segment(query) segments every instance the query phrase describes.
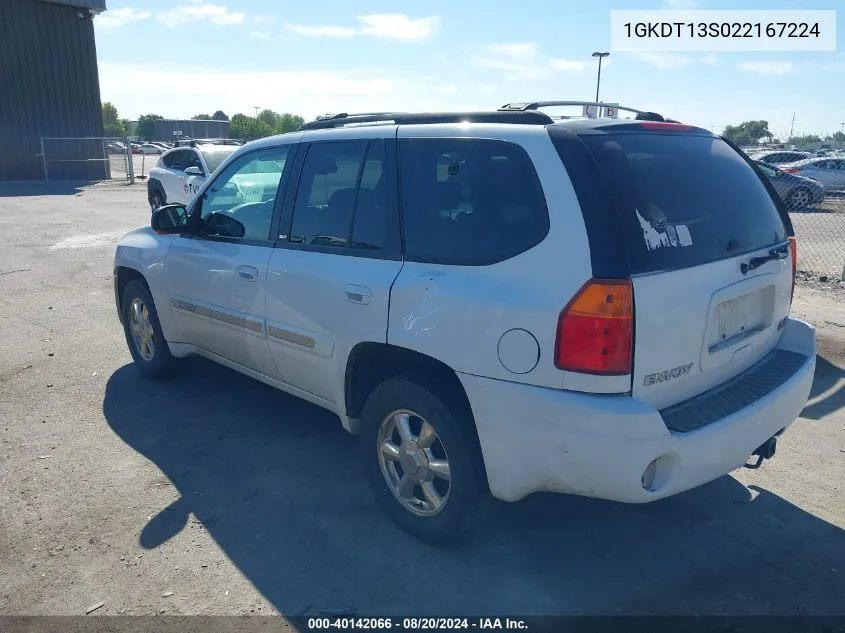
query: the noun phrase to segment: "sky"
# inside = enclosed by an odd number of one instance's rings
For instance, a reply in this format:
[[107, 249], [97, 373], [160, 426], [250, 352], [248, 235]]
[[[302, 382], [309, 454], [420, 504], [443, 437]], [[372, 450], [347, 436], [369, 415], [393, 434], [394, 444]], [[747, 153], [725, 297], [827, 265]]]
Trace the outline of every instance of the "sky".
[[[94, 18], [102, 100], [114, 103], [123, 119], [153, 112], [169, 118], [185, 118], [201, 113], [254, 114], [256, 107], [297, 114], [308, 120], [327, 112], [468, 110], [492, 109], [508, 102], [539, 100], [594, 100], [597, 63], [590, 53], [610, 50], [610, 10], [617, 9], [839, 9], [836, 31], [845, 33], [845, 6], [836, 0], [684, 0], [430, 0], [422, 2], [323, 0], [107, 0], [108, 10]], [[788, 136], [794, 114], [794, 134], [828, 134], [840, 130], [845, 119], [845, 53], [840, 46], [836, 52], [767, 53], [654, 53], [612, 52], [602, 65], [600, 98], [720, 131], [727, 125], [753, 119], [765, 119], [776, 136]]]

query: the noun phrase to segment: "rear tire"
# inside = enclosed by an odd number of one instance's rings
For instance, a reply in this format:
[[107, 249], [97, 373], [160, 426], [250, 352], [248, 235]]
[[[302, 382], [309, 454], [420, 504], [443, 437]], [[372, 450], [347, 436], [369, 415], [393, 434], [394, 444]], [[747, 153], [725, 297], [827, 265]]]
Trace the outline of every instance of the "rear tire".
[[163, 335], [153, 300], [146, 284], [133, 278], [126, 283], [122, 293], [121, 306], [125, 337], [135, 365], [142, 374], [153, 379], [162, 379], [170, 376], [176, 364], [176, 359], [171, 354], [167, 343]]
[[789, 192], [785, 200], [785, 205], [788, 211], [799, 211], [805, 209], [812, 203], [813, 197], [812, 193], [809, 188], [799, 187]]
[[[430, 387], [421, 379], [404, 375], [389, 379], [374, 389], [364, 405], [360, 426], [360, 455], [366, 476], [378, 503], [397, 525], [420, 540], [441, 545], [460, 540], [483, 522], [492, 501], [487, 484], [482, 458], [471, 414], [458, 398]], [[400, 427], [405, 429], [407, 440], [403, 441]], [[400, 419], [407, 414], [407, 423]]]

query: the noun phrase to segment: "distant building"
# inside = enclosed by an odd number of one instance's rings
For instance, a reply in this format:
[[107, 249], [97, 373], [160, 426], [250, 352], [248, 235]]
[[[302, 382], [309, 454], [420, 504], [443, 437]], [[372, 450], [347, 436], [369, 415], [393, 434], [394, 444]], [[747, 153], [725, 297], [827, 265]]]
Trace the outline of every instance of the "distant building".
[[209, 120], [184, 120], [165, 119], [153, 121], [153, 138], [148, 140], [170, 142], [185, 138], [228, 138], [229, 132], [229, 121]]
[[[41, 137], [99, 137], [103, 135], [102, 115], [93, 23], [92, 17], [106, 9], [105, 0], [0, 0], [0, 180], [36, 180], [45, 178]], [[91, 180], [106, 177], [107, 161], [85, 160], [103, 152], [101, 141], [53, 142], [48, 148], [50, 179]]]

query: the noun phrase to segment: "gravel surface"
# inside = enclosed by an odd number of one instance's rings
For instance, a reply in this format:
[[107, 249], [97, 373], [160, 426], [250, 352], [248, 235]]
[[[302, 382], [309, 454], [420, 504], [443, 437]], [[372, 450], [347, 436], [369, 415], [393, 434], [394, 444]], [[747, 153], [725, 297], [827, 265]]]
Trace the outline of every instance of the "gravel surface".
[[716, 613], [845, 613], [845, 303], [840, 289], [798, 285], [794, 312], [819, 325], [819, 360], [813, 396], [800, 421], [781, 439], [777, 456], [758, 471], [743, 470], [677, 497], [644, 506], [628, 506], [567, 496], [537, 495], [517, 504], [503, 504], [493, 521], [471, 542], [451, 550], [430, 548], [401, 533], [379, 512], [358, 470], [355, 439], [345, 433], [333, 415], [201, 359], [189, 359], [176, 379], [162, 384], [142, 379], [131, 365], [113, 302], [111, 260], [118, 235], [148, 220], [144, 186], [105, 185], [81, 189], [54, 184], [46, 196], [38, 185], [0, 187], [0, 614], [297, 614], [339, 609], [363, 614], [526, 613]]

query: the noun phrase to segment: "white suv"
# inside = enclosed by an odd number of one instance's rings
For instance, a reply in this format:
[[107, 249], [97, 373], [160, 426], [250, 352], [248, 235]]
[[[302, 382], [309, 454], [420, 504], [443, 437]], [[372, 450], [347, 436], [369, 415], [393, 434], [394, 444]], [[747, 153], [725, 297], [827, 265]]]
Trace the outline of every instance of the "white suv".
[[638, 503], [673, 495], [726, 474], [756, 455], [756, 465], [774, 454], [776, 438], [796, 419], [808, 398], [815, 365], [815, 330], [789, 315], [796, 257], [791, 225], [769, 183], [738, 149], [708, 131], [640, 112], [637, 119], [554, 120], [538, 109], [561, 102], [509, 105], [499, 111], [459, 114], [346, 115], [307, 124], [298, 132], [252, 142], [231, 155], [188, 207], [166, 206], [153, 213], [151, 226], [128, 233], [116, 248], [115, 295], [130, 352], [142, 373], [159, 378], [175, 368], [175, 358], [197, 353], [337, 413], [344, 428], [360, 435], [360, 454], [367, 477], [381, 505], [400, 526], [425, 540], [440, 541], [462, 534], [478, 520], [491, 497], [513, 502], [535, 491], [553, 491]]
[[166, 204], [180, 204], [187, 205], [201, 188], [210, 174], [233, 152], [239, 147], [234, 145], [201, 144], [193, 146], [179, 147], [164, 151], [156, 166], [150, 170], [147, 184], [148, 200], [152, 211]]

